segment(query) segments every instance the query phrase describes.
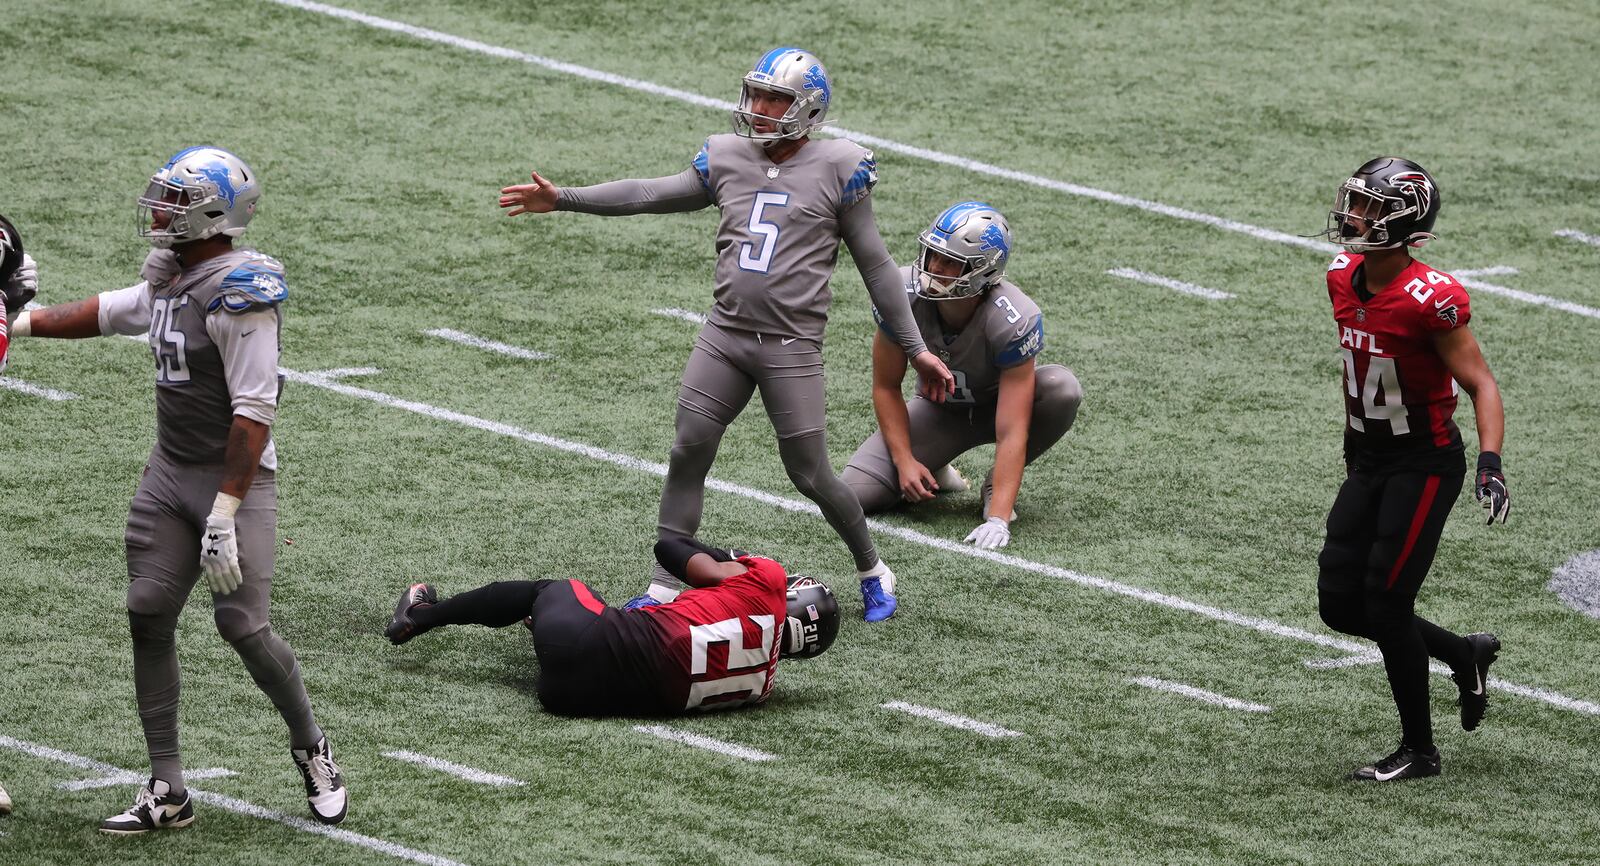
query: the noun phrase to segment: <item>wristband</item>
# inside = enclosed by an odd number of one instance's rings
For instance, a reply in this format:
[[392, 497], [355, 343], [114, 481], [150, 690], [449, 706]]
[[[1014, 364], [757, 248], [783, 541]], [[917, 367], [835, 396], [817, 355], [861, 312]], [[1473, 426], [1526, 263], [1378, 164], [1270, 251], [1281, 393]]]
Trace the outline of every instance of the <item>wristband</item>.
[[1502, 464], [1500, 454], [1490, 451], [1484, 451], [1479, 454], [1477, 462], [1477, 470], [1481, 472], [1486, 469], [1496, 472], [1502, 472]]
[[210, 517], [214, 519], [220, 519], [233, 520], [242, 502], [240, 498], [219, 491], [216, 496]]
[[31, 336], [31, 311], [22, 311], [11, 323], [11, 338]]

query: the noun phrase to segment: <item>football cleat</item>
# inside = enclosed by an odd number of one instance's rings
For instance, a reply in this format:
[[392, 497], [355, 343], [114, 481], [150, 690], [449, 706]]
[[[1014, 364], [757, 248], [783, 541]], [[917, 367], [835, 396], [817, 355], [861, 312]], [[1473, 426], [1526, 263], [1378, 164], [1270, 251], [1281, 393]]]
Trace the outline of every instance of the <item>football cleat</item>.
[[869, 623], [881, 622], [894, 614], [897, 608], [897, 599], [895, 595], [884, 588], [882, 577], [874, 576], [863, 579], [860, 583], [864, 606], [864, 620]]
[[12, 802], [4, 788], [0, 786], [0, 816], [9, 815], [13, 808]]
[[348, 803], [348, 791], [339, 768], [334, 762], [328, 740], [324, 735], [312, 750], [292, 749], [291, 755], [303, 778], [308, 802], [314, 818], [321, 823], [331, 825], [337, 824], [345, 819]]
[[413, 583], [402, 594], [390, 622], [385, 630], [385, 636], [395, 645], [403, 644], [421, 632], [410, 616], [412, 609], [421, 606], [429, 606], [438, 602], [435, 588], [426, 583]]
[[661, 605], [663, 602], [648, 594], [632, 597], [622, 606], [621, 610], [634, 610], [642, 608]]
[[966, 478], [951, 464], [947, 464], [933, 473], [939, 494], [956, 493], [965, 492], [970, 486]]
[[1425, 752], [1401, 745], [1396, 751], [1371, 765], [1356, 770], [1350, 777], [1355, 780], [1384, 782], [1436, 776], [1441, 775], [1441, 757], [1436, 748]]
[[[989, 516], [989, 504], [993, 493], [992, 470], [984, 479], [981, 493], [982, 509], [981, 514], [986, 520]], [[1006, 519], [1008, 523], [1014, 522], [1019, 518], [1014, 508]]]
[[1471, 650], [1472, 663], [1470, 670], [1453, 672], [1451, 676], [1458, 686], [1461, 723], [1464, 730], [1473, 731], [1479, 726], [1485, 714], [1487, 703], [1486, 684], [1488, 668], [1497, 658], [1501, 645], [1497, 636], [1491, 633], [1475, 633], [1464, 636]]
[[653, 561], [647, 590], [647, 594], [661, 603], [669, 603], [675, 600], [678, 595], [690, 587], [670, 572], [658, 562]]
[[133, 805], [127, 810], [102, 822], [100, 832], [110, 835], [137, 835], [156, 830], [183, 828], [192, 824], [196, 818], [187, 790], [179, 795], [171, 795], [169, 782], [153, 778], [149, 784], [141, 788], [137, 794]]

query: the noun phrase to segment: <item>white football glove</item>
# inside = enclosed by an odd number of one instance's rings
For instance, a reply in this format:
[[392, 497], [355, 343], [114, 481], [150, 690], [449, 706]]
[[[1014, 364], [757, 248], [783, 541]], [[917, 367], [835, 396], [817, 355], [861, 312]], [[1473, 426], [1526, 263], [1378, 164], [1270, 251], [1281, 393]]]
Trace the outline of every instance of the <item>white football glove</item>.
[[1002, 518], [991, 516], [982, 524], [973, 530], [964, 540], [972, 543], [979, 549], [991, 550], [1006, 546], [1009, 542], [1010, 536], [1008, 521]]
[[38, 283], [37, 264], [30, 254], [24, 253], [21, 263], [6, 284], [0, 287], [0, 295], [4, 295], [7, 311], [18, 311], [36, 296]]
[[202, 572], [212, 593], [225, 596], [238, 588], [242, 581], [242, 575], [238, 560], [238, 550], [234, 519], [240, 500], [227, 494], [219, 492], [212, 513], [207, 518], [205, 530], [202, 536], [200, 561]]

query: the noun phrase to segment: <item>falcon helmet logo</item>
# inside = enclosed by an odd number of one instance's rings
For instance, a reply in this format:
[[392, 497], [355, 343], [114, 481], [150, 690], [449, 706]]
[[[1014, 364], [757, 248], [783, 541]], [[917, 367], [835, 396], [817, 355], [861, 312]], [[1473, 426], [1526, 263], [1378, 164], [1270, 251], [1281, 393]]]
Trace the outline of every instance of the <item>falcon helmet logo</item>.
[[1459, 317], [1458, 306], [1451, 304], [1436, 311], [1436, 315], [1441, 319], [1449, 323], [1451, 327], [1457, 326]]
[[1390, 180], [1402, 195], [1411, 199], [1417, 214], [1425, 214], [1430, 210], [1435, 192], [1431, 181], [1426, 174], [1419, 171], [1409, 171], [1394, 174]]

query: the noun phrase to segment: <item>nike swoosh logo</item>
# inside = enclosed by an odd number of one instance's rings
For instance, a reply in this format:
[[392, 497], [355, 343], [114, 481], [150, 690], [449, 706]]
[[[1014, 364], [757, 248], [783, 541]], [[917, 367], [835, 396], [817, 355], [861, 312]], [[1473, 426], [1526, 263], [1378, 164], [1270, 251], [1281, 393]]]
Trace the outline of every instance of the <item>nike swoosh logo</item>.
[[1434, 302], [1435, 309], [1441, 309], [1453, 300], [1453, 295], [1442, 300]]
[[247, 337], [254, 333], [256, 329], [251, 329], [251, 330], [243, 332], [240, 335], [241, 339]]
[[1375, 779], [1378, 781], [1387, 781], [1397, 776], [1412, 765], [1408, 763], [1388, 773], [1380, 771], [1375, 771]]
[[1476, 673], [1477, 679], [1477, 687], [1471, 692], [1476, 696], [1481, 696], [1484, 692], [1484, 684], [1481, 672]]
[[786, 346], [796, 341], [799, 338], [787, 338], [780, 340], [781, 344]]

